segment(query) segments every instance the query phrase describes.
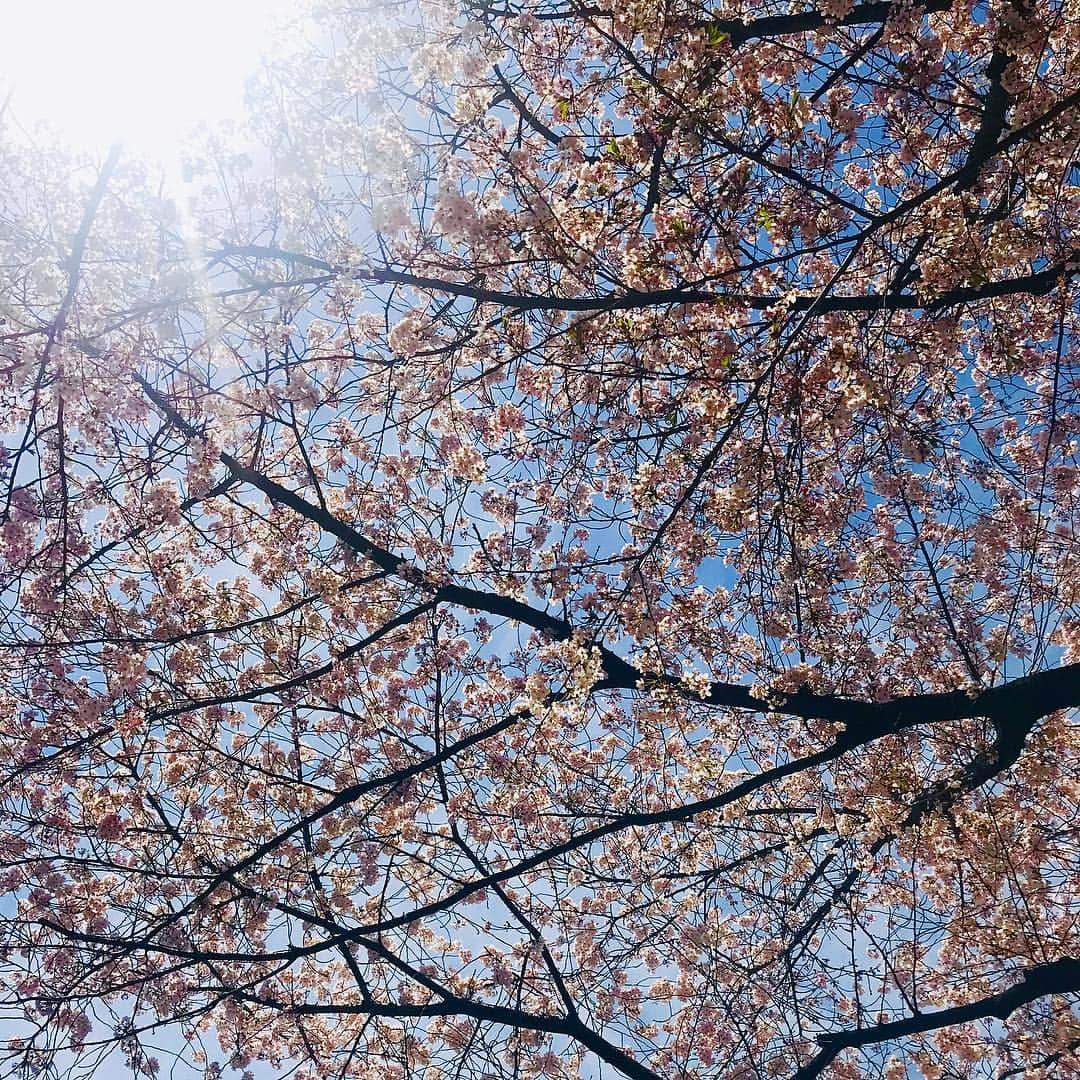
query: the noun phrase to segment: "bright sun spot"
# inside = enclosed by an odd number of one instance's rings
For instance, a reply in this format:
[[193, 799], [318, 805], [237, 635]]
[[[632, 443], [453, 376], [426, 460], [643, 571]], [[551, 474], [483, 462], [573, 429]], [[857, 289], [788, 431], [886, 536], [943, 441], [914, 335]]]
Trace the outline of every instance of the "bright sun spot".
[[187, 128], [240, 114], [245, 85], [271, 41], [274, 27], [293, 5], [287, 0], [20, 0], [6, 5], [0, 35], [0, 102], [9, 97], [7, 106], [22, 125], [47, 122], [67, 143], [93, 150], [118, 140], [141, 155], [166, 158]]

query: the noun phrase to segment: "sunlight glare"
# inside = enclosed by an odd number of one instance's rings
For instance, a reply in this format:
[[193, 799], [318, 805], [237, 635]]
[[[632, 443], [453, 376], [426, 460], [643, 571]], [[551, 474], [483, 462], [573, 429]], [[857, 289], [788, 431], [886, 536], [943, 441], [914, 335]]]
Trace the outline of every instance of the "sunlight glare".
[[24, 0], [6, 9], [0, 39], [0, 101], [9, 96], [8, 108], [21, 124], [47, 123], [66, 143], [85, 149], [97, 149], [114, 141], [123, 141], [130, 150], [152, 157], [168, 156], [185, 132], [197, 124], [239, 116], [246, 82], [273, 38], [273, 29], [293, 5], [287, 0]]

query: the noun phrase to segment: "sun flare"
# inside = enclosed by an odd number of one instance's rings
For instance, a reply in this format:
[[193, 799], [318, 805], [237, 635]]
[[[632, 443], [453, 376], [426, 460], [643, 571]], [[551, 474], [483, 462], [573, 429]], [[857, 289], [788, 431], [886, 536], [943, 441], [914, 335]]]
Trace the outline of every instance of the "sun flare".
[[187, 130], [200, 124], [237, 116], [242, 106], [245, 85], [271, 41], [274, 29], [293, 5], [283, 0], [36, 0], [13, 6], [6, 12], [0, 43], [0, 95], [15, 118], [24, 125], [45, 124], [69, 145], [91, 150], [115, 141], [147, 156], [166, 157]]

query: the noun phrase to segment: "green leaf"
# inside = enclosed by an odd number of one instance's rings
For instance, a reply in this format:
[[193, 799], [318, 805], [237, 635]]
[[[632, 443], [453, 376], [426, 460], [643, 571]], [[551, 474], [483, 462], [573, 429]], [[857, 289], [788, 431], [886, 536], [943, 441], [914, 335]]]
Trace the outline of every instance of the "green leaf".
[[707, 41], [710, 46], [718, 46], [729, 39], [730, 35], [721, 29], [718, 23], [713, 22], [707, 25]]

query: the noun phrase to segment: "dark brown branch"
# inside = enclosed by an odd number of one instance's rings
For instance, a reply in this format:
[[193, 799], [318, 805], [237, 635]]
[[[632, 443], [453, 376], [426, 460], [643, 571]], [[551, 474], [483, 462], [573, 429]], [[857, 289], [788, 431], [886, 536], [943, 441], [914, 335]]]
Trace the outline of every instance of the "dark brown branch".
[[601, 1036], [582, 1022], [571, 1018], [531, 1013], [527, 1011], [450, 996], [445, 1000], [421, 1004], [400, 1004], [369, 1002], [350, 1004], [295, 1004], [244, 993], [241, 1000], [297, 1015], [369, 1015], [400, 1019], [420, 1017], [451, 1016], [464, 1016], [499, 1025], [566, 1036], [573, 1039], [633, 1080], [657, 1080], [659, 1075]]
[[[1028, 719], [1080, 704], [1080, 662], [1025, 677], [972, 695], [962, 691], [911, 695], [884, 702], [866, 702], [802, 690], [771, 703], [754, 696], [747, 685], [715, 682], [703, 700], [706, 704], [744, 709], [756, 712], [771, 711], [843, 724], [846, 729], [843, 739], [848, 746], [916, 725], [985, 716], [1006, 721], [1011, 714]], [[287, 506], [383, 570], [406, 581], [423, 585], [423, 573], [399, 556], [377, 544], [317, 505], [222, 451], [219, 459], [236, 477], [252, 485], [277, 504]], [[432, 599], [520, 622], [557, 640], [567, 640], [581, 632], [568, 621], [510, 597], [456, 584], [430, 586]], [[605, 676], [592, 689], [633, 689], [659, 683], [681, 691], [681, 683], [671, 675], [651, 679], [606, 647], [599, 645]], [[202, 433], [183, 418], [165, 396], [137, 374], [136, 380], [150, 398], [188, 438], [203, 438]]]
[[[567, 312], [616, 311], [675, 305], [723, 303], [744, 304], [752, 310], [764, 310], [784, 303], [784, 296], [684, 287], [614, 293], [593, 297], [570, 297], [510, 293], [466, 283], [390, 270], [366, 270], [353, 273], [357, 279], [374, 283], [404, 285], [522, 311], [563, 311]], [[923, 298], [913, 294], [893, 294], [852, 296], [836, 295], [820, 298], [815, 295], [797, 296], [789, 306], [790, 311], [805, 311], [813, 309], [815, 313], [937, 310], [960, 304], [1018, 294], [1047, 295], [1062, 280], [1079, 272], [1071, 259], [1028, 275], [991, 282], [978, 286], [964, 286], [935, 297]], [[257, 245], [224, 248], [218, 257], [245, 256], [320, 267], [333, 276], [338, 269], [318, 258]], [[286, 286], [292, 283], [287, 281], [275, 284]]]
[[1080, 959], [1068, 957], [1027, 969], [1019, 983], [1004, 991], [972, 1003], [855, 1030], [825, 1034], [817, 1038], [823, 1049], [795, 1074], [794, 1080], [815, 1080], [842, 1051], [901, 1038], [975, 1020], [995, 1018], [1005, 1020], [1017, 1009], [1041, 997], [1080, 992]]
[[[785, 15], [768, 16], [745, 22], [737, 20], [716, 20], [707, 26], [728, 35], [733, 47], [737, 47], [753, 40], [768, 39], [843, 27], [885, 24], [893, 9], [893, 3], [881, 1], [856, 6], [841, 20], [833, 20], [820, 11], [813, 10]], [[952, 6], [952, 0], [926, 0], [922, 7], [927, 14], [946, 10]]]
[[[883, 24], [892, 12], [893, 4], [884, 0], [855, 6], [843, 19], [835, 20], [816, 10], [784, 15], [767, 16], [747, 21], [721, 19], [700, 25], [702, 30], [715, 30], [728, 36], [732, 45], [737, 47], [749, 41], [769, 39], [842, 27]], [[543, 21], [555, 21], [577, 18], [610, 18], [613, 12], [607, 9], [591, 6], [571, 6], [547, 11], [542, 9], [529, 11], [530, 17]], [[492, 18], [509, 19], [520, 17], [521, 9], [508, 7], [496, 9], [483, 5], [476, 5], [472, 7], [477, 14]], [[952, 0], [926, 0], [922, 7], [925, 12], [932, 13], [946, 10], [952, 6]]]

